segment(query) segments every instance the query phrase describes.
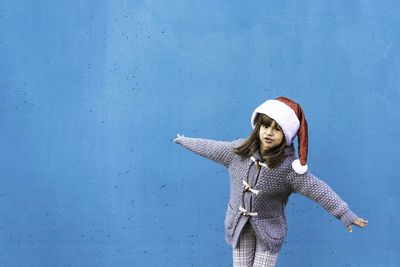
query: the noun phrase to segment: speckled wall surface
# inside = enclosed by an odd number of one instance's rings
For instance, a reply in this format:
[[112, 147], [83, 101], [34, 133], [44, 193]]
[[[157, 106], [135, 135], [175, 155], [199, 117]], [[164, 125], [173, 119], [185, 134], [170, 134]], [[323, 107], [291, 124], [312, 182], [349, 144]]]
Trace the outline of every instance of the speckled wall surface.
[[305, 111], [309, 126], [309, 170], [330, 185], [350, 206], [355, 213], [370, 221], [366, 230], [353, 226], [353, 233], [314, 202], [299, 195], [292, 195], [287, 206], [289, 232], [277, 262], [277, 267], [290, 266], [400, 266], [399, 194], [398, 153], [400, 64], [400, 7], [397, 1], [265, 1], [261, 2], [227, 1], [98, 1], [1, 1], [0, 10], [0, 266], [231, 266], [231, 248], [225, 244], [223, 224], [228, 197], [228, 173], [224, 167], [194, 154], [173, 143], [176, 134], [227, 141], [246, 136], [251, 132], [250, 117], [254, 108], [267, 99], [285, 95], [300, 103]]

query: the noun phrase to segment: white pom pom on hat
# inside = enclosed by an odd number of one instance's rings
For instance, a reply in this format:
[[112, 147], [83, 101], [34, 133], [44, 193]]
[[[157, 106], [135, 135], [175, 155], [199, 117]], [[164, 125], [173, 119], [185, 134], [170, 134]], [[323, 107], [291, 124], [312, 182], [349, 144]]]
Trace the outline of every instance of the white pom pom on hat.
[[251, 119], [251, 123], [254, 130], [255, 124], [255, 119], [257, 114], [260, 113], [264, 114], [275, 120], [282, 129], [285, 136], [287, 146], [291, 145], [296, 135], [298, 136], [298, 149], [299, 159], [293, 160], [292, 167], [296, 173], [303, 174], [308, 170], [307, 160], [308, 146], [308, 133], [307, 124], [304, 113], [299, 104], [288, 98], [282, 96], [275, 99], [268, 100], [256, 108], [253, 113]]

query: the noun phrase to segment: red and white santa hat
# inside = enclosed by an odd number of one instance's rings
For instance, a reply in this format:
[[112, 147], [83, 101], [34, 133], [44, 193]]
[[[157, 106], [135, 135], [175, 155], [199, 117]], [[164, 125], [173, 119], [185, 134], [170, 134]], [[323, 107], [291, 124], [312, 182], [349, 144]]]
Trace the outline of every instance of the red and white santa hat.
[[308, 142], [308, 135], [307, 124], [304, 113], [299, 104], [286, 97], [280, 97], [274, 99], [268, 100], [256, 108], [253, 113], [251, 119], [251, 123], [254, 130], [255, 126], [255, 118], [258, 112], [264, 114], [275, 120], [282, 129], [285, 136], [287, 146], [291, 145], [296, 135], [298, 136], [298, 149], [299, 159], [293, 160], [292, 166], [296, 173], [303, 174], [308, 170], [307, 162]]

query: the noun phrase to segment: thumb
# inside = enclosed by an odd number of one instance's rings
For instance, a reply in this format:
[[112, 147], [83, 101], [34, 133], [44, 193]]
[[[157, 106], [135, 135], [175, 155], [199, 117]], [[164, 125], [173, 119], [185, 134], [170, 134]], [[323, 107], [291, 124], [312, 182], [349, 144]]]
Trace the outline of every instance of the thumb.
[[353, 232], [352, 231], [351, 225], [348, 225], [347, 227], [349, 231], [349, 232]]

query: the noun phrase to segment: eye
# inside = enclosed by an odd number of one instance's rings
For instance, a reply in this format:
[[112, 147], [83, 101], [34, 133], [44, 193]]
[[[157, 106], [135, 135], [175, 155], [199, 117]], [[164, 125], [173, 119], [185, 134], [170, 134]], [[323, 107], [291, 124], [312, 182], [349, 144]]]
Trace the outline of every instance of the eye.
[[279, 128], [275, 128], [275, 130], [280, 131], [280, 129]]

